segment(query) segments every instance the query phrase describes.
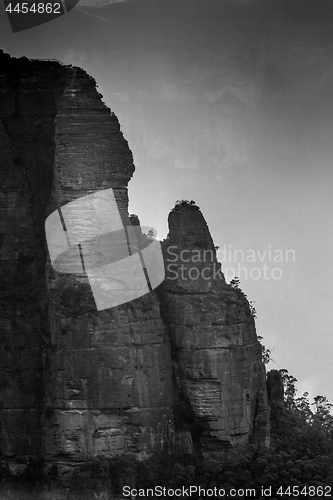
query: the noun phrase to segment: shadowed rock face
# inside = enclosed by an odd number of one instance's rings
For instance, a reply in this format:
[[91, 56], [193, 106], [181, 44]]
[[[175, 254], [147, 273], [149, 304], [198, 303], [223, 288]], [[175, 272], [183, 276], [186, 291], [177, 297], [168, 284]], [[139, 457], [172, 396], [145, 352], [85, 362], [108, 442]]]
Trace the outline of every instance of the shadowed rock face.
[[49, 200], [52, 186], [55, 151], [55, 119], [57, 103], [65, 88], [65, 71], [58, 63], [32, 63], [24, 58], [16, 60], [0, 52], [0, 101], [1, 199], [1, 262], [0, 266], [1, 294], [0, 306], [1, 336], [1, 411], [3, 450], [7, 457], [37, 455], [41, 441], [41, 427], [40, 420], [43, 409], [43, 338], [48, 337], [48, 302], [45, 283], [45, 267], [46, 255], [44, 226], [46, 206]]
[[57, 208], [87, 194], [113, 187], [119, 213], [124, 224], [128, 224], [127, 184], [134, 171], [132, 155], [123, 136], [117, 119], [102, 102], [93, 79], [80, 69], [49, 62], [31, 62], [26, 59], [15, 60], [1, 53], [2, 91], [7, 99], [1, 100], [1, 162], [3, 215], [2, 219], [1, 278], [6, 287], [2, 287], [1, 314], [1, 386], [3, 451], [7, 457], [28, 456], [42, 453], [46, 459], [61, 458], [71, 461], [84, 460], [88, 455], [133, 452], [138, 454], [152, 451], [172, 437], [172, 411], [171, 354], [157, 298], [150, 294], [122, 306], [97, 312], [86, 275], [56, 273], [47, 260], [44, 225], [46, 217]]
[[270, 419], [272, 427], [279, 428], [281, 424], [281, 418], [285, 407], [284, 396], [284, 386], [282, 376], [279, 370], [270, 370], [267, 374], [267, 390], [269, 403], [271, 410]]
[[163, 318], [169, 331], [173, 353], [175, 383], [178, 396], [176, 411], [179, 426], [188, 423], [181, 411], [186, 401], [192, 420], [192, 432], [207, 451], [215, 451], [224, 457], [233, 456], [231, 449], [247, 443], [250, 438], [262, 443], [268, 442], [268, 408], [265, 381], [265, 369], [261, 359], [261, 347], [256, 335], [255, 326], [246, 297], [240, 290], [227, 285], [216, 258], [216, 252], [206, 223], [198, 207], [184, 203], [176, 205], [169, 217], [169, 234], [163, 245], [167, 276], [160, 288]]
[[267, 386], [269, 403], [272, 409], [275, 408], [284, 408], [284, 388], [283, 381], [281, 373], [277, 370], [270, 370], [267, 374]]
[[97, 312], [86, 274], [60, 274], [51, 267], [46, 249], [44, 223], [48, 215], [65, 204], [88, 194], [112, 187], [123, 224], [129, 226], [127, 185], [134, 171], [132, 155], [115, 116], [102, 102], [93, 79], [80, 69], [49, 62], [14, 59], [0, 52], [1, 110], [0, 130], [2, 203], [0, 276], [2, 281], [0, 315], [1, 326], [0, 367], [1, 430], [4, 454], [13, 464], [37, 454], [48, 460], [74, 464], [94, 455], [112, 455], [132, 452], [139, 456], [174, 442], [174, 435], [191, 450], [191, 440], [225, 456], [228, 450], [255, 439], [262, 443], [267, 442], [268, 422], [264, 367], [248, 303], [243, 294], [227, 285], [217, 263], [214, 245], [201, 212], [194, 206], [178, 206], [169, 216], [170, 233], [164, 247], [167, 276], [157, 293], [151, 293], [126, 304]]
[[[45, 404], [50, 410], [43, 415], [44, 456], [64, 455], [75, 460], [82, 460], [88, 455], [130, 452], [139, 453], [150, 452], [164, 442], [172, 422], [171, 360], [165, 329], [160, 317], [158, 302], [152, 294], [122, 306], [97, 312], [87, 277], [80, 275], [65, 275], [55, 272], [48, 265], [48, 283], [50, 303], [50, 344], [46, 349], [47, 370], [45, 374]], [[97, 93], [94, 80], [81, 70], [67, 68], [67, 86], [58, 103], [55, 134], [55, 165], [51, 200], [48, 208], [52, 210], [87, 194], [109, 188], [113, 188], [119, 212], [124, 225], [129, 225], [127, 187], [134, 170], [132, 155], [123, 136], [117, 119], [101, 101], [101, 96]]]

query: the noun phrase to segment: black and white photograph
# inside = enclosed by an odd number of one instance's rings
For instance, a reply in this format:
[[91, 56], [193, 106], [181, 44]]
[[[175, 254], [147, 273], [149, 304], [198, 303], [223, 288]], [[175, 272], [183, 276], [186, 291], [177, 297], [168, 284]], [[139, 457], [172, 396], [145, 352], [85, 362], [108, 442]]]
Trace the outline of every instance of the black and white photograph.
[[128, 500], [319, 499], [333, 498], [333, 193], [333, 1], [321, 0], [0, 0], [0, 500]]

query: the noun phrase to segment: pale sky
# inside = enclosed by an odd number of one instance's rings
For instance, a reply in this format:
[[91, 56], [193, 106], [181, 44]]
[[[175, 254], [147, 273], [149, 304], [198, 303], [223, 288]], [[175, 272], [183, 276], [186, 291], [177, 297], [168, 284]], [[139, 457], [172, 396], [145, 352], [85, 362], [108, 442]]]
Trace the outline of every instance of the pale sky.
[[[86, 0], [68, 14], [52, 22], [20, 33], [12, 34], [2, 6], [0, 13], [0, 47], [11, 55], [41, 58], [55, 58], [65, 63], [81, 66], [95, 78], [106, 103], [116, 114], [134, 156], [136, 171], [129, 185], [130, 211], [138, 215], [142, 224], [155, 227], [161, 239], [167, 234], [167, 215], [177, 199], [194, 199], [202, 211], [216, 245], [220, 247], [223, 269], [234, 269], [249, 300], [255, 301], [257, 331], [267, 347], [274, 348], [272, 369], [286, 368], [297, 379], [300, 392], [309, 391], [312, 398], [318, 394], [326, 396], [333, 402], [331, 353], [333, 349], [332, 264], [333, 243], [332, 230], [333, 78], [333, 13], [318, 8], [305, 14], [297, 0], [280, 13], [277, 1], [232, 2], [223, 0], [128, 0], [85, 10]], [[244, 258], [234, 259], [234, 249]], [[223, 249], [231, 258], [226, 261]], [[250, 254], [253, 261], [245, 261]]]

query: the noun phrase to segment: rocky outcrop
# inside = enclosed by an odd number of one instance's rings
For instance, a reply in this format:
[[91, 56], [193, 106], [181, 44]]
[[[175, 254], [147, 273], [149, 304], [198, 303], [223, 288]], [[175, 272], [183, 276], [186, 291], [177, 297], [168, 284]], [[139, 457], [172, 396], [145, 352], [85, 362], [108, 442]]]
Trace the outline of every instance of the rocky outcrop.
[[64, 205], [92, 193], [112, 188], [123, 226], [138, 225], [138, 219], [128, 216], [127, 185], [134, 171], [133, 159], [116, 117], [103, 103], [93, 80], [83, 70], [55, 62], [18, 60], [0, 52], [1, 105], [0, 140], [2, 155], [1, 281], [1, 344], [0, 385], [2, 453], [12, 464], [25, 463], [30, 456], [39, 456], [67, 471], [71, 466], [97, 455], [111, 456], [128, 452], [143, 456], [174, 442], [174, 435], [190, 452], [193, 444], [224, 457], [251, 440], [266, 444], [268, 437], [268, 408], [266, 398], [265, 371], [249, 305], [243, 293], [227, 285], [219, 267], [210, 233], [199, 209], [192, 204], [179, 205], [169, 214], [170, 235], [163, 245], [167, 273], [165, 281], [159, 289], [120, 306], [97, 311], [87, 276], [83, 273], [63, 274], [52, 269], [46, 248], [44, 224], [46, 217]]
[[65, 71], [58, 63], [35, 63], [23, 58], [18, 61], [0, 52], [0, 95], [1, 129], [0, 138], [1, 160], [1, 260], [0, 264], [1, 296], [0, 304], [1, 338], [0, 346], [1, 418], [2, 449], [5, 455], [19, 460], [39, 453], [41, 440], [41, 415], [43, 408], [43, 339], [48, 331], [48, 303], [45, 281], [45, 268], [46, 254], [44, 225], [46, 208], [51, 192], [55, 151], [55, 118], [57, 102], [65, 89]]
[[30, 455], [43, 455], [47, 460], [82, 461], [89, 456], [130, 452], [144, 454], [162, 446], [167, 439], [172, 439], [172, 409], [171, 358], [168, 339], [160, 315], [157, 297], [150, 294], [123, 306], [100, 312], [96, 310], [87, 277], [81, 274], [64, 274], [54, 271], [47, 260], [44, 225], [46, 217], [58, 207], [92, 192], [112, 187], [123, 224], [129, 224], [127, 209], [127, 184], [134, 171], [132, 156], [116, 118], [102, 102], [93, 79], [82, 70], [47, 62], [31, 62], [25, 59], [15, 60], [1, 53], [2, 91], [7, 100], [1, 100], [2, 199], [3, 206], [1, 260], [2, 297], [1, 304], [1, 395], [2, 449], [7, 458], [21, 458], [25, 462]]
[[226, 283], [216, 258], [216, 251], [206, 223], [198, 207], [191, 203], [177, 203], [169, 218], [169, 234], [163, 245], [166, 269], [166, 278], [159, 290], [162, 307], [162, 316], [168, 327], [173, 355], [175, 387], [178, 395], [175, 405], [176, 422], [180, 429], [189, 428], [194, 439], [209, 453], [215, 452], [224, 458], [233, 457], [232, 450], [247, 443], [251, 439], [259, 443], [269, 443], [268, 409], [265, 381], [265, 369], [261, 359], [261, 346], [257, 339], [254, 321], [246, 297], [238, 287], [234, 288]]
[[285, 407], [283, 378], [279, 370], [270, 370], [267, 374], [267, 389], [268, 399], [271, 410], [270, 418], [273, 429], [280, 428], [282, 419], [283, 411]]
[[[166, 440], [172, 426], [171, 357], [164, 326], [160, 317], [158, 303], [154, 295], [148, 295], [125, 305], [98, 312], [95, 306], [87, 277], [73, 274], [65, 275], [55, 272], [49, 266], [48, 281], [50, 304], [50, 342], [46, 351], [45, 399], [46, 409], [43, 416], [43, 455], [50, 459], [55, 456], [65, 456], [74, 460], [84, 460], [87, 456], [130, 452], [149, 454]], [[134, 170], [132, 155], [121, 132], [117, 118], [106, 108], [96, 90], [94, 81], [81, 69], [69, 69], [70, 80], [57, 106], [55, 138], [55, 165], [50, 210], [90, 193], [112, 187], [123, 224], [129, 226], [127, 186]]]
[[270, 370], [267, 374], [267, 387], [268, 397], [269, 403], [271, 408], [284, 408], [284, 386], [282, 376], [279, 370]]

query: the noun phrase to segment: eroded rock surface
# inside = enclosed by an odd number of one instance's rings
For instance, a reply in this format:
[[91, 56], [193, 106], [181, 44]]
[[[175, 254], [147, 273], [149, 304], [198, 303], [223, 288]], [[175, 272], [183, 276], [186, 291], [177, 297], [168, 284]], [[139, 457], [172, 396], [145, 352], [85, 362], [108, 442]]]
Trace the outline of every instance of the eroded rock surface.
[[41, 440], [41, 428], [40, 419], [43, 408], [43, 339], [48, 333], [48, 304], [45, 279], [45, 267], [46, 255], [44, 226], [46, 206], [51, 193], [55, 152], [55, 119], [57, 103], [65, 88], [65, 70], [59, 64], [31, 62], [24, 58], [17, 60], [0, 52], [0, 140], [1, 160], [1, 260], [0, 264], [1, 296], [0, 306], [1, 336], [0, 346], [2, 449], [5, 455], [19, 460], [39, 452]]
[[[227, 285], [217, 263], [214, 245], [201, 212], [194, 206], [181, 206], [170, 213], [170, 238], [163, 244], [167, 277], [159, 289], [126, 304], [97, 312], [86, 274], [61, 274], [51, 267], [46, 246], [44, 224], [47, 216], [64, 205], [88, 194], [112, 188], [123, 224], [129, 226], [127, 185], [134, 171], [132, 155], [115, 116], [103, 103], [93, 80], [81, 69], [52, 62], [14, 59], [0, 51], [1, 111], [0, 127], [2, 204], [1, 235], [1, 303], [0, 386], [2, 453], [12, 464], [25, 463], [30, 456], [43, 456], [49, 463], [56, 462], [68, 472], [68, 467], [96, 455], [109, 456], [131, 452], [140, 457], [173, 442], [175, 430], [178, 442], [190, 452], [193, 443], [209, 452], [217, 451], [222, 457], [253, 439], [264, 444], [268, 438], [268, 414], [264, 366], [248, 302], [242, 292]], [[131, 216], [132, 224], [137, 225], [139, 221]]]
[[187, 203], [179, 203], [169, 215], [169, 234], [163, 245], [167, 276], [160, 288], [163, 318], [168, 327], [173, 355], [175, 383], [178, 394], [175, 410], [179, 427], [190, 426], [193, 435], [203, 446], [206, 451], [215, 451], [225, 457], [232, 456], [231, 450], [252, 440], [266, 444], [269, 438], [268, 409], [266, 394], [265, 369], [261, 359], [261, 347], [256, 335], [255, 326], [247, 299], [240, 289], [232, 287], [226, 283], [217, 261], [215, 248], [206, 223], [198, 207]]
[[281, 372], [277, 370], [270, 370], [267, 374], [267, 389], [269, 404], [271, 408], [270, 421], [271, 419], [272, 428], [279, 428], [283, 425], [282, 418], [283, 412], [285, 407], [284, 388], [283, 380]]
[[172, 411], [171, 354], [157, 298], [150, 294], [123, 306], [100, 312], [96, 310], [87, 277], [81, 274], [64, 274], [54, 271], [47, 260], [44, 225], [46, 217], [57, 208], [82, 196], [104, 189], [113, 188], [119, 212], [124, 224], [129, 224], [127, 184], [134, 171], [132, 155], [123, 136], [117, 119], [102, 102], [93, 79], [80, 69], [47, 62], [31, 62], [26, 59], [15, 60], [1, 53], [2, 83], [3, 95], [1, 113], [2, 186], [3, 216], [2, 221], [1, 276], [4, 284], [2, 302], [1, 385], [3, 451], [7, 457], [25, 459], [40, 452], [48, 460], [81, 461], [92, 455], [131, 452], [138, 454], [150, 453], [172, 437], [173, 418]]

